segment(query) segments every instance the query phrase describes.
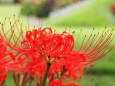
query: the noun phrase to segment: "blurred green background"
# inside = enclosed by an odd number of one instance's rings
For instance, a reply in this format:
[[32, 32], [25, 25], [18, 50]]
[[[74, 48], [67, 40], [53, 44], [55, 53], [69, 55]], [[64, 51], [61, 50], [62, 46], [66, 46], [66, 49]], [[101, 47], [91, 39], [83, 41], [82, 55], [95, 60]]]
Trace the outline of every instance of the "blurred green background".
[[[101, 32], [104, 27], [108, 27], [106, 28], [109, 29], [115, 28], [115, 0], [0, 0], [0, 22], [3, 22], [5, 17], [9, 18], [10, 17], [13, 23], [15, 20], [13, 16], [16, 15], [17, 18], [23, 8], [23, 12], [21, 14], [20, 19], [22, 23], [24, 28], [22, 29], [25, 29], [29, 22], [29, 26], [33, 28], [34, 26], [39, 27], [47, 27], [45, 26], [51, 27], [58, 32], [60, 32], [66, 29], [71, 32], [75, 30], [75, 34], [81, 30], [79, 29], [84, 29], [85, 32], [82, 33], [85, 33], [80, 35], [83, 36], [84, 36], [84, 34], [89, 36], [90, 34], [88, 33], [92, 31], [92, 28], [95, 28], [95, 32]], [[94, 63], [94, 66], [90, 68], [89, 69], [87, 73], [86, 77], [80, 80], [76, 81], [77, 82], [82, 84], [82, 86], [115, 86], [115, 50], [113, 51], [103, 58]], [[7, 82], [9, 86], [13, 86], [13, 80], [11, 79], [12, 75], [10, 72]], [[5, 25], [7, 26], [5, 29], [9, 28], [8, 23]], [[114, 43], [115, 41], [115, 40], [113, 41]]]

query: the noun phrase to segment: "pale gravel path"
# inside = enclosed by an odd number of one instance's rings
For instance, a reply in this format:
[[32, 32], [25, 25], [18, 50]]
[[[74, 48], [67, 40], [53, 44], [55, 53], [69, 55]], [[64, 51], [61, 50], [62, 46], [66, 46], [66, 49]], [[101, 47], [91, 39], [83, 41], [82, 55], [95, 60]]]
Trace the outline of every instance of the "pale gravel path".
[[66, 7], [62, 8], [58, 10], [56, 10], [50, 13], [49, 18], [56, 18], [57, 17], [66, 15], [74, 10], [78, 10], [85, 5], [91, 2], [90, 0], [82, 0], [84, 1], [77, 2]]

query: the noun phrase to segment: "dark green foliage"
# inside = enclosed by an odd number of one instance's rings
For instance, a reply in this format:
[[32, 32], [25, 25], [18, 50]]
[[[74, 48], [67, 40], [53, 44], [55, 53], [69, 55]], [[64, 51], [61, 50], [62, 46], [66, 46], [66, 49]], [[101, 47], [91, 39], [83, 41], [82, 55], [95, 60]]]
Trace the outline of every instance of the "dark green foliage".
[[32, 15], [39, 17], [48, 17], [49, 13], [52, 11], [54, 4], [54, 0], [46, 0], [41, 3], [40, 4], [30, 3], [23, 4], [23, 11], [24, 9], [23, 14], [27, 14]]

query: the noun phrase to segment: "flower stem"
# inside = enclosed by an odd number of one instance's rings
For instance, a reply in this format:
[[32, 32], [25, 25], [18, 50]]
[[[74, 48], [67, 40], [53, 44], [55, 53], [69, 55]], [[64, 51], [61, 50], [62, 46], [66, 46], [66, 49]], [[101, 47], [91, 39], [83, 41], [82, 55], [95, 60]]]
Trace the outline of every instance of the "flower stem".
[[5, 86], [5, 80], [4, 80], [0, 86]]
[[43, 81], [42, 86], [46, 86], [47, 78], [49, 71], [51, 64], [49, 63], [47, 63], [47, 69], [45, 74], [44, 77]]

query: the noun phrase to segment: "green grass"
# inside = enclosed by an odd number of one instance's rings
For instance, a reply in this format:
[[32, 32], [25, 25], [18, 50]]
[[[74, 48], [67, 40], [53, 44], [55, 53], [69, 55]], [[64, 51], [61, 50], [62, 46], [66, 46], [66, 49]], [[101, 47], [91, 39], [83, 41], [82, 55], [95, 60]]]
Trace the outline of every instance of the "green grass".
[[52, 25], [59, 26], [75, 26], [73, 25], [80, 26], [108, 26], [112, 25], [111, 22], [112, 24], [112, 19], [111, 21], [110, 17], [113, 18], [109, 10], [110, 8], [109, 9], [110, 4], [114, 2], [114, 0], [90, 0], [90, 3], [89, 3], [85, 5], [79, 9], [78, 10], [74, 10], [70, 13], [67, 14], [63, 16], [59, 16], [55, 18], [50, 19], [49, 21], [49, 18], [47, 22], [51, 23]]
[[[87, 72], [92, 73], [93, 73], [92, 75], [88, 76], [85, 77], [87, 78], [84, 78], [79, 81], [76, 81], [82, 84], [84, 86], [97, 86], [96, 84], [98, 84], [98, 86], [110, 86], [114, 86], [115, 76], [115, 66], [114, 68], [115, 61], [115, 57], [114, 59], [115, 54], [115, 50], [103, 58], [97, 61], [93, 67]], [[73, 19], [71, 18], [74, 18], [73, 15], [72, 13], [71, 16], [70, 15], [61, 19], [60, 17], [60, 21], [54, 20], [50, 20], [56, 24], [50, 23], [49, 26], [51, 26], [54, 30], [55, 28], [57, 32], [62, 32], [65, 28], [69, 30], [68, 31], [70, 30], [70, 32], [75, 31], [76, 33], [75, 32], [75, 37], [76, 37], [81, 28], [84, 30], [81, 36], [79, 37], [83, 38], [84, 35], [90, 36], [89, 35], [91, 31], [91, 28], [86, 27], [71, 27], [71, 30], [68, 26], [70, 25], [71, 26]], [[13, 19], [13, 15], [14, 13], [17, 17], [19, 15], [21, 7], [19, 6], [21, 5], [10, 5], [6, 6], [4, 5], [0, 5], [0, 21], [2, 21], [3, 23], [4, 17], [11, 17], [11, 19]], [[6, 81], [9, 86], [14, 86], [12, 78], [12, 74], [10, 73], [8, 78], [7, 81]], [[21, 17], [21, 22], [23, 23], [24, 29], [25, 27], [26, 25], [27, 27], [27, 21], [26, 17], [22, 16]], [[85, 19], [85, 17], [81, 16], [82, 17], [84, 18], [80, 20], [80, 18], [78, 17], [80, 21], [83, 22], [87, 22], [88, 20], [87, 16]], [[101, 32], [102, 27], [98, 27], [95, 31], [97, 34], [97, 32]], [[6, 31], [8, 27], [9, 29], [8, 23], [5, 25], [7, 26], [6, 29]], [[111, 27], [106, 27], [109, 29], [113, 28], [110, 26]], [[91, 7], [86, 7], [88, 8], [84, 8], [84, 9], [88, 9]], [[69, 21], [69, 22], [68, 24], [68, 19], [69, 17], [70, 16], [70, 18]], [[83, 13], [84, 16], [87, 13]], [[77, 15], [79, 14], [79, 17], [80, 15], [80, 13], [76, 13], [78, 14]], [[64, 18], [66, 19], [67, 18], [67, 20], [64, 20]], [[61, 25], [60, 27], [57, 25]], [[92, 5], [91, 5], [92, 7], [94, 6]], [[61, 23], [58, 22], [62, 21], [61, 22]], [[91, 23], [90, 19], [89, 20]], [[12, 10], [9, 10], [10, 9]], [[102, 17], [103, 19], [103, 16]], [[92, 80], [93, 79], [95, 80]]]
[[1, 22], [4, 18], [5, 17], [9, 17], [14, 16], [15, 13], [15, 15], [19, 15], [19, 13], [21, 8], [20, 5], [16, 5], [8, 4], [0, 4], [0, 20]]
[[87, 78], [83, 78], [83, 79], [76, 82], [81, 83], [82, 86], [114, 86], [115, 76], [115, 75], [112, 75], [112, 76], [105, 74], [107, 75], [90, 75], [85, 77]]

